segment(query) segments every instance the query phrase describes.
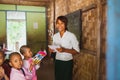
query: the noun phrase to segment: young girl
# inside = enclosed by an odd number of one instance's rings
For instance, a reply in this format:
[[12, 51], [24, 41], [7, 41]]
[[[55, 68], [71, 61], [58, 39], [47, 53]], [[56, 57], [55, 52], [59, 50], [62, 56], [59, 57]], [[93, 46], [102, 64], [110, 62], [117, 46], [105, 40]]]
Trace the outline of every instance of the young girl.
[[21, 55], [17, 52], [14, 52], [10, 54], [9, 59], [10, 60], [9, 64], [10, 64], [12, 68], [11, 67], [10, 80], [26, 80], [24, 73], [22, 69], [22, 65], [23, 63]]
[[36, 64], [32, 61], [32, 57], [33, 55], [31, 50], [30, 47], [26, 46], [28, 45], [23, 45], [20, 49], [21, 54], [24, 56], [23, 65], [23, 66], [27, 80], [37, 80], [36, 70], [41, 66], [39, 64], [35, 65]]
[[8, 76], [6, 75], [3, 67], [3, 64], [5, 57], [4, 53], [1, 49], [0, 51], [0, 80], [9, 80]]

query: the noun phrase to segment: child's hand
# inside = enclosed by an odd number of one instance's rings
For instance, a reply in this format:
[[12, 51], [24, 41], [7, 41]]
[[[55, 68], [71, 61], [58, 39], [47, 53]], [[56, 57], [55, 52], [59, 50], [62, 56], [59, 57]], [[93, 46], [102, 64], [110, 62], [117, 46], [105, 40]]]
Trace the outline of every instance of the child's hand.
[[30, 65], [30, 66], [29, 70], [32, 71], [32, 70], [35, 65], [34, 61], [32, 61]]
[[5, 80], [9, 80], [8, 76], [6, 75], [3, 68], [1, 66], [0, 69], [0, 80], [2, 80], [3, 76], [5, 79]]
[[4, 70], [1, 66], [0, 69], [0, 80], [4, 77], [5, 73], [4, 74]]
[[42, 62], [40, 61], [39, 61], [34, 64], [40, 64]]

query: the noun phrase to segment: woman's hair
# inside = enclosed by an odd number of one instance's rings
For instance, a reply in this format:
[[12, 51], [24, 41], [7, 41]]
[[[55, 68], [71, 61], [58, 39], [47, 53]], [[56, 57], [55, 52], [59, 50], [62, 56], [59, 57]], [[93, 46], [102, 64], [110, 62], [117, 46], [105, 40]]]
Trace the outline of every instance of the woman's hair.
[[26, 45], [22, 45], [24, 46], [21, 46], [20, 51], [21, 54], [24, 54], [25, 53], [27, 48], [31, 48], [30, 47]]
[[9, 56], [9, 60], [11, 61], [13, 56], [17, 55], [22, 56], [17, 52], [12, 52]]
[[58, 16], [56, 22], [57, 24], [58, 20], [62, 21], [65, 25], [65, 30], [68, 30], [67, 26], [68, 20], [65, 16]]

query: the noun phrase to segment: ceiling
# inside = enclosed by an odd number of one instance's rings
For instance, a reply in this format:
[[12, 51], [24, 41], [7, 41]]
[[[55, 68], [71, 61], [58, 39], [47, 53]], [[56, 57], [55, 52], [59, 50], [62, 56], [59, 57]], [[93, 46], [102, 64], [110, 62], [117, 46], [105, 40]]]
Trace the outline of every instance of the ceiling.
[[12, 4], [19, 5], [23, 5], [36, 6], [48, 6], [49, 4], [52, 0], [0, 0], [0, 4]]

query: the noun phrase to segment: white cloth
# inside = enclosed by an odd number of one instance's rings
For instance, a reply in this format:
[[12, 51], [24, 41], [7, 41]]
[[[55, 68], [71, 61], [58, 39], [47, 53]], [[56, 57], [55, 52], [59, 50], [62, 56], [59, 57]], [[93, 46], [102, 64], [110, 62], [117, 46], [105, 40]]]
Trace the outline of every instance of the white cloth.
[[[75, 49], [78, 53], [80, 51], [79, 47], [79, 43], [75, 35], [72, 33], [68, 31], [66, 31], [63, 35], [62, 37], [61, 37], [59, 32], [54, 35], [53, 38], [53, 45], [58, 45], [65, 48], [70, 49]], [[65, 52], [59, 53], [61, 52], [57, 52], [56, 55], [56, 59], [59, 60], [66, 61], [74, 59], [73, 58], [72, 54]]]

